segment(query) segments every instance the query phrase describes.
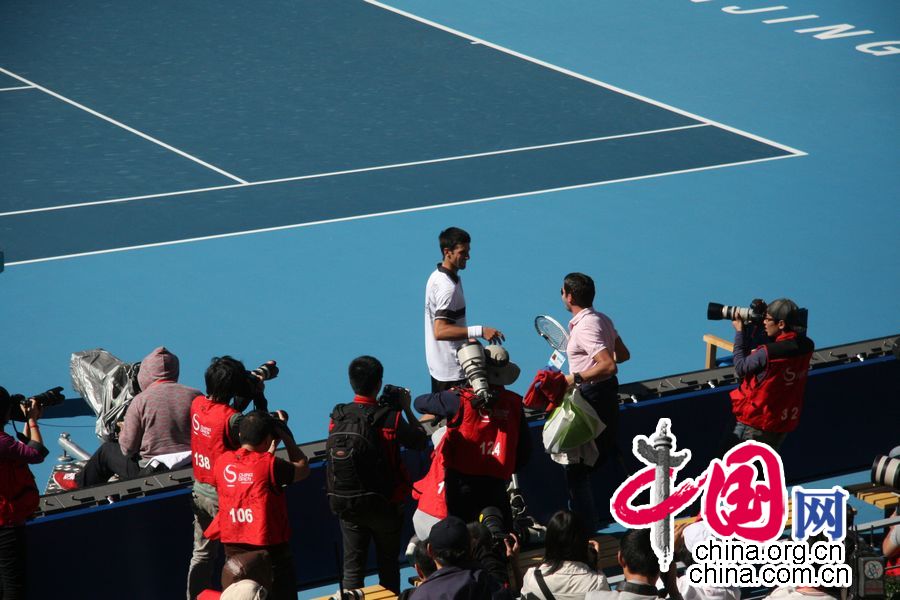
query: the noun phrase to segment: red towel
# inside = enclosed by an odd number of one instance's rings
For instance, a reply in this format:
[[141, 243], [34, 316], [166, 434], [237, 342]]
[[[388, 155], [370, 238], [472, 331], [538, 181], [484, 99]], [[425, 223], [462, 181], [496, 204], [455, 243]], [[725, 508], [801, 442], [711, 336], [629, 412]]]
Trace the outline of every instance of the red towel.
[[545, 410], [550, 413], [562, 398], [568, 386], [565, 376], [559, 371], [546, 369], [538, 371], [525, 396], [523, 402], [526, 407], [536, 410]]

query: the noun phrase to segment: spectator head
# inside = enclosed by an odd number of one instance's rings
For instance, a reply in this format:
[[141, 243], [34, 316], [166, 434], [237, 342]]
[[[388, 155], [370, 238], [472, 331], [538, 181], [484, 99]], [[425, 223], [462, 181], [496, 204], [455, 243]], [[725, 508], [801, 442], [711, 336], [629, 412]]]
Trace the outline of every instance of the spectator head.
[[456, 227], [450, 227], [440, 232], [439, 237], [439, 241], [440, 249], [443, 255], [456, 249], [457, 246], [470, 244], [471, 240], [470, 235], [465, 231]]
[[419, 579], [424, 581], [436, 571], [437, 567], [434, 561], [428, 553], [428, 544], [426, 540], [415, 539], [412, 555], [412, 562], [418, 575]]
[[266, 600], [269, 596], [267, 589], [257, 582], [249, 579], [243, 579], [232, 584], [225, 588], [220, 597], [220, 600]]
[[593, 279], [585, 274], [575, 272], [565, 276], [561, 292], [563, 296], [572, 295], [567, 304], [577, 306], [583, 308], [592, 307], [595, 295], [595, 287]]
[[435, 524], [432, 528], [428, 538], [428, 553], [434, 560], [439, 569], [449, 565], [456, 566], [461, 566], [471, 559], [471, 545], [469, 533], [466, 523], [457, 517], [450, 516]]
[[0, 385], [0, 425], [4, 425], [10, 420], [10, 412], [12, 405], [12, 400], [7, 390]]
[[214, 357], [205, 373], [206, 393], [209, 398], [215, 402], [225, 403], [231, 400], [246, 381], [246, 369], [241, 361], [227, 355], [222, 357]]
[[683, 548], [679, 548], [676, 540], [676, 558], [688, 566], [694, 564], [693, 553], [698, 546], [714, 537], [711, 529], [706, 521], [700, 520], [685, 527], [683, 531]]
[[586, 564], [593, 569], [597, 565], [589, 559], [588, 533], [582, 518], [575, 513], [565, 510], [557, 511], [546, 524], [545, 553], [544, 563], [550, 565], [550, 574], [560, 569], [565, 561], [574, 561]]
[[261, 411], [255, 410], [248, 413], [241, 418], [239, 428], [240, 441], [243, 446], [251, 446], [255, 449], [269, 446], [274, 438], [275, 432], [275, 425], [274, 420], [268, 413]]
[[651, 546], [650, 529], [634, 529], [626, 532], [620, 541], [620, 546], [618, 554], [618, 562], [626, 573], [626, 577], [636, 575], [646, 577], [649, 583], [655, 583], [659, 575], [659, 562]]
[[224, 589], [241, 580], [252, 580], [268, 590], [272, 590], [272, 568], [269, 553], [264, 550], [256, 550], [237, 554], [229, 558], [223, 566], [221, 578], [222, 589]]
[[354, 393], [360, 396], [375, 397], [380, 392], [383, 376], [383, 365], [378, 359], [371, 356], [364, 355], [353, 360], [350, 364], [348, 371], [350, 383]]

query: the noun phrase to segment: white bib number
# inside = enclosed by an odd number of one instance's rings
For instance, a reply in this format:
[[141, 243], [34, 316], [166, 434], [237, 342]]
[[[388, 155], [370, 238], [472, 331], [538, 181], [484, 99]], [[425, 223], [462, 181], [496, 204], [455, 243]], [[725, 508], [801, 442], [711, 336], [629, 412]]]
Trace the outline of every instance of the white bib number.
[[229, 510], [229, 515], [233, 523], [253, 523], [253, 518], [252, 509], [248, 508], [247, 509], [241, 508], [237, 509], [233, 508]]

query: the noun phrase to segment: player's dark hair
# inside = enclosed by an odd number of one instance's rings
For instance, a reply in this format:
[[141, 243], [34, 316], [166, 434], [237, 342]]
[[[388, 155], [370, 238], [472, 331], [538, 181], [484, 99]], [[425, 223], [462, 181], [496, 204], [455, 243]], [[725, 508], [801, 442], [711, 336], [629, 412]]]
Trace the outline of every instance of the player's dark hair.
[[439, 243], [442, 256], [444, 249], [448, 249], [452, 251], [457, 245], [471, 243], [470, 235], [465, 231], [456, 227], [451, 227], [446, 229], [439, 234]]
[[580, 307], [588, 307], [592, 306], [595, 295], [595, 287], [593, 279], [586, 274], [576, 272], [567, 274], [564, 279], [563, 288], [565, 292], [572, 295], [574, 303]]
[[257, 446], [264, 442], [268, 436], [274, 436], [274, 419], [266, 412], [255, 410], [248, 413], [241, 418], [239, 426], [239, 434], [241, 443], [250, 445]]
[[357, 395], [366, 396], [372, 396], [379, 391], [379, 387], [383, 377], [383, 366], [378, 359], [368, 355], [364, 355], [353, 360], [350, 364], [348, 371], [350, 383], [353, 390]]
[[653, 578], [659, 576], [659, 562], [651, 546], [650, 529], [634, 529], [626, 532], [620, 541], [620, 551], [624, 562], [631, 572]]
[[544, 563], [550, 566], [549, 573], [553, 573], [560, 569], [565, 561], [574, 561], [586, 564], [591, 568], [595, 568], [595, 564], [589, 560], [588, 547], [588, 534], [583, 519], [575, 513], [565, 510], [560, 510], [553, 515], [547, 523], [546, 531]]
[[206, 395], [214, 402], [226, 403], [233, 397], [246, 379], [246, 370], [242, 362], [228, 355], [221, 357], [214, 357], [205, 373]]

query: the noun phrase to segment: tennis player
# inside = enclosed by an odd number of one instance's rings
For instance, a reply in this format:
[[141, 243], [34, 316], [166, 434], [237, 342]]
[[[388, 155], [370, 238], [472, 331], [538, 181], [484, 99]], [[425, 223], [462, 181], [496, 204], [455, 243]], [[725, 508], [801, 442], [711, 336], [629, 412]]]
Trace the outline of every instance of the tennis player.
[[461, 278], [458, 272], [465, 269], [469, 258], [471, 238], [467, 232], [459, 228], [451, 227], [440, 233], [439, 238], [442, 260], [428, 279], [425, 292], [425, 346], [426, 360], [432, 380], [432, 392], [438, 392], [466, 384], [465, 375], [457, 359], [457, 350], [467, 338], [482, 338], [489, 341], [499, 342], [504, 340], [503, 332], [491, 327], [478, 325], [467, 326], [466, 307]]

